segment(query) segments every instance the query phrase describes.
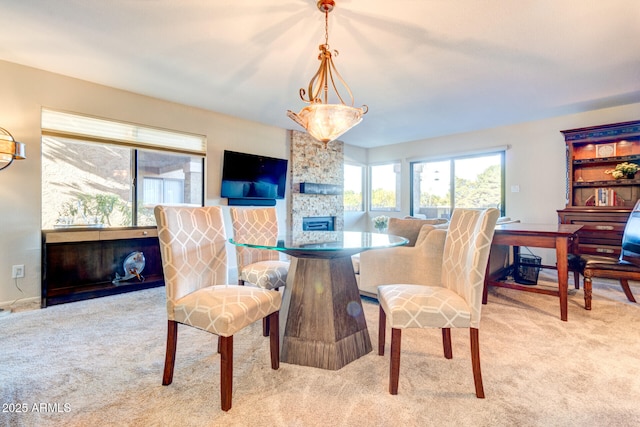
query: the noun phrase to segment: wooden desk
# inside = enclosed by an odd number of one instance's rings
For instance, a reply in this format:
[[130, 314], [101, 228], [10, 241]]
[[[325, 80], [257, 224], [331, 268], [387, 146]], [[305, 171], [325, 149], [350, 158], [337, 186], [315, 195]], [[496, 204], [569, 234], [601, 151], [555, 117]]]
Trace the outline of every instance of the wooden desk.
[[483, 303], [486, 304], [487, 300], [488, 286], [496, 286], [549, 295], [558, 296], [560, 301], [561, 320], [567, 321], [568, 270], [568, 258], [569, 248], [577, 236], [577, 232], [583, 225], [563, 224], [552, 225], [542, 224], [511, 223], [496, 226], [492, 245], [506, 245], [515, 247], [524, 246], [547, 248], [555, 248], [557, 257], [557, 267], [541, 265], [540, 268], [558, 268], [558, 290], [541, 288], [497, 281], [495, 275], [492, 277], [487, 270], [483, 295]]

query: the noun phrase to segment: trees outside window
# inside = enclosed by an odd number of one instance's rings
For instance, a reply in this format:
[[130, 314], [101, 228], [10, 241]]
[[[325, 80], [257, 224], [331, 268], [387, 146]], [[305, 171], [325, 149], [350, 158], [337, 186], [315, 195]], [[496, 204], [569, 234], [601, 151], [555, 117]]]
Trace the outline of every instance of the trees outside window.
[[400, 163], [388, 163], [384, 164], [374, 165], [370, 166], [370, 180], [371, 184], [370, 199], [370, 211], [400, 211], [400, 172], [401, 170]]
[[363, 185], [364, 167], [360, 165], [344, 164], [344, 184], [343, 197], [344, 211], [364, 211], [363, 194]]
[[417, 162], [411, 163], [412, 186], [411, 197], [411, 214], [422, 214], [429, 218], [449, 218], [454, 208], [481, 208], [494, 207], [500, 209], [503, 214], [504, 198], [504, 151], [496, 153], [452, 158], [444, 160]]

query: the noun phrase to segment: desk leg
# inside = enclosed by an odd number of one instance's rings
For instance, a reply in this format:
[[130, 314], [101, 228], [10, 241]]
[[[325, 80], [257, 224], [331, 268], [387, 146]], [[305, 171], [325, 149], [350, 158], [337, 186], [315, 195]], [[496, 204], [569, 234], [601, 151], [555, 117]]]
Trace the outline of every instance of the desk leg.
[[567, 238], [560, 238], [556, 238], [556, 249], [557, 261], [558, 279], [559, 293], [561, 316], [561, 320], [567, 321], [568, 289], [568, 248], [569, 242]]

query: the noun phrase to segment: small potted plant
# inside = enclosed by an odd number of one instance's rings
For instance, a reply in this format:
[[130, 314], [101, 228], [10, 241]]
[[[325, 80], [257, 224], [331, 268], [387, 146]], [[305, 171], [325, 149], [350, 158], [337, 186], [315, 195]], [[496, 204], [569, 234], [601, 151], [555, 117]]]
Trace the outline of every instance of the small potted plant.
[[633, 179], [636, 173], [640, 168], [637, 164], [626, 162], [622, 162], [624, 163], [617, 164], [613, 170], [606, 170], [605, 173], [611, 175], [615, 179], [623, 179], [621, 178]]
[[380, 215], [373, 218], [373, 223], [375, 228], [381, 233], [385, 231], [388, 225], [389, 216]]

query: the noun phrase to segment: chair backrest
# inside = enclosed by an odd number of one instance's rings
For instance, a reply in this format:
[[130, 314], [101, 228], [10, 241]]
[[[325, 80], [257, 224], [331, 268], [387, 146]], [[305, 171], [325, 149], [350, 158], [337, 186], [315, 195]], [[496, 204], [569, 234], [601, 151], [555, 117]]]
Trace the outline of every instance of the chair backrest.
[[620, 259], [640, 266], [640, 200], [638, 200], [627, 221], [623, 235]]
[[463, 209], [454, 209], [445, 242], [442, 272], [442, 284], [464, 298], [471, 309], [471, 327], [479, 328], [484, 282], [488, 259], [499, 211], [493, 207], [485, 210]]
[[[277, 242], [278, 232], [278, 228], [276, 208], [231, 208], [230, 211], [234, 236], [234, 240], [239, 241], [247, 239], [258, 244], [272, 245]], [[246, 266], [259, 261], [276, 260], [280, 259], [277, 251], [259, 249], [236, 246], [236, 253], [238, 269], [239, 273]]]
[[217, 206], [201, 207], [166, 206], [156, 206], [154, 212], [157, 223], [167, 299], [167, 309], [169, 320], [173, 320], [174, 307], [175, 301], [201, 288], [214, 285], [223, 285], [228, 283], [228, 278], [226, 244], [226, 236], [221, 208]]

